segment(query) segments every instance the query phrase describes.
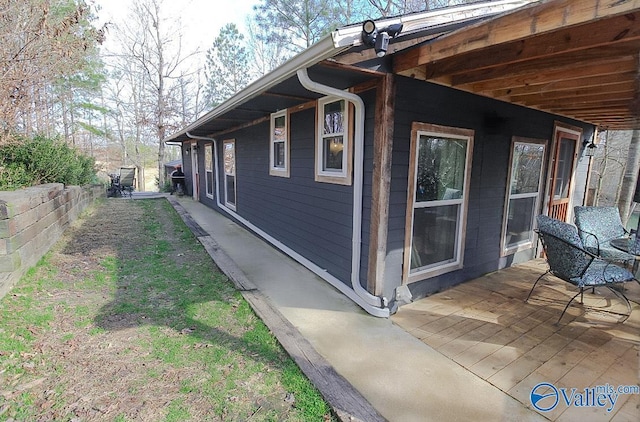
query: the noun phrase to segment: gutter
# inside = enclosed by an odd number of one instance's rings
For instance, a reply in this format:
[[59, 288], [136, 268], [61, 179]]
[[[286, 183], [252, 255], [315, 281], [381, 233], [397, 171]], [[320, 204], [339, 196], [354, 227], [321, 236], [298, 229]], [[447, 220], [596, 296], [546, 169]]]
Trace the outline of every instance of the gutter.
[[361, 286], [360, 281], [361, 242], [362, 220], [362, 202], [364, 163], [364, 140], [365, 106], [363, 100], [355, 94], [315, 82], [310, 79], [306, 69], [299, 69], [296, 73], [301, 84], [310, 91], [325, 95], [339, 98], [352, 103], [355, 108], [355, 125], [353, 150], [354, 154], [353, 185], [352, 234], [351, 283], [353, 290], [366, 304], [387, 312], [387, 317], [389, 312], [387, 298], [374, 296]]
[[[358, 279], [357, 286], [368, 295], [372, 297], [368, 300], [364, 299], [358, 292], [308, 259], [270, 235], [248, 220], [238, 214], [233, 210], [227, 207], [221, 202], [220, 195], [218, 144], [215, 138], [193, 135], [185, 131], [186, 136], [192, 139], [210, 141], [214, 142], [214, 169], [216, 177], [216, 205], [222, 210], [290, 257], [329, 283], [352, 300], [370, 314], [377, 317], [389, 317], [390, 313], [386, 305], [386, 301], [369, 294], [366, 290], [361, 287], [359, 281], [359, 258], [356, 266], [358, 270]], [[380, 304], [384, 303], [384, 307], [375, 306], [370, 303], [377, 300]], [[360, 242], [358, 241], [358, 255], [360, 250]], [[354, 185], [354, 208], [355, 206], [355, 187]], [[357, 230], [358, 238], [361, 230]], [[362, 195], [360, 190], [360, 205]]]

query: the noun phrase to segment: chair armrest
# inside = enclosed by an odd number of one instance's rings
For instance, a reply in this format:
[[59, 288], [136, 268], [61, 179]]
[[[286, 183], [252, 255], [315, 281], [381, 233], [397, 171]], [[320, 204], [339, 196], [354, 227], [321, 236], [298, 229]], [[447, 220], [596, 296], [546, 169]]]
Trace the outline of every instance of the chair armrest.
[[[561, 272], [569, 278], [579, 277], [583, 277], [593, 261], [598, 257], [594, 254], [562, 238], [548, 232], [537, 230], [541, 240], [547, 256], [547, 261], [550, 267], [551, 272], [557, 275], [556, 272]], [[552, 256], [553, 252], [549, 250], [550, 248], [550, 241], [560, 242], [565, 251], [572, 250], [580, 255], [574, 256], [564, 255], [557, 244], [556, 247], [559, 256]], [[579, 260], [581, 254], [584, 260]], [[568, 272], [569, 268], [572, 271]]]
[[[578, 232], [582, 235], [580, 236], [583, 237], [587, 240], [593, 238], [595, 241], [597, 253], [596, 254], [598, 257], [600, 254], [600, 243], [597, 235], [594, 234], [585, 230], [578, 228]], [[586, 246], [587, 242], [583, 242]]]

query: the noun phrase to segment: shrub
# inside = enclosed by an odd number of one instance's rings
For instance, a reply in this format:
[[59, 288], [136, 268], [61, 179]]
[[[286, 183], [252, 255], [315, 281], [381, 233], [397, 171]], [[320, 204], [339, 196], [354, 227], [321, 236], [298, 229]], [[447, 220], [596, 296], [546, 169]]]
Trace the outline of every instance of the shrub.
[[49, 138], [38, 136], [31, 139], [24, 139], [0, 146], [0, 190], [13, 190], [24, 187], [47, 183], [62, 183], [66, 185], [83, 185], [93, 182], [96, 173], [94, 159], [81, 153], [58, 138]]

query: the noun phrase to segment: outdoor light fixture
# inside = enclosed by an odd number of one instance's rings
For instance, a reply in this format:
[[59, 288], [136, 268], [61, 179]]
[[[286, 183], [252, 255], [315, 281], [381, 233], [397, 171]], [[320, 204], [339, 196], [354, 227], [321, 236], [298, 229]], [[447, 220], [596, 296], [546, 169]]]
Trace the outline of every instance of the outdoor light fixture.
[[375, 43], [377, 33], [376, 29], [375, 22], [371, 20], [368, 20], [363, 23], [362, 40], [364, 44], [372, 47]]
[[364, 44], [370, 47], [374, 47], [377, 56], [382, 57], [386, 54], [389, 42], [391, 38], [395, 38], [401, 31], [403, 27], [403, 24], [394, 24], [380, 30], [377, 30], [374, 20], [368, 20], [363, 23], [361, 38]]
[[592, 140], [589, 144], [589, 141], [585, 139], [583, 143], [585, 147], [585, 155], [588, 157], [593, 157], [597, 148], [597, 146]]
[[593, 157], [597, 148], [597, 146], [592, 142], [586, 146], [586, 156], [589, 157]]

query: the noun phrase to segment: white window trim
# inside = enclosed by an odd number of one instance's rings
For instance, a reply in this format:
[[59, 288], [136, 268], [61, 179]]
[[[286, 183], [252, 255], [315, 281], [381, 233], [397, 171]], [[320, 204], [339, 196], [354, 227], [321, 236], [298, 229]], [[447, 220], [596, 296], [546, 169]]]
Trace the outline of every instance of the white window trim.
[[[205, 151], [205, 191], [206, 197], [211, 198], [209, 199], [214, 199], [215, 189], [214, 176], [213, 149], [213, 143], [209, 143], [204, 145]], [[207, 155], [212, 159], [210, 165], [212, 170], [208, 170], [206, 161]], [[211, 194], [209, 194], [209, 184], [211, 184]], [[207, 154], [207, 150], [210, 150], [210, 154]], [[212, 177], [208, 177], [210, 172]]]
[[[223, 161], [224, 183], [224, 192], [225, 206], [235, 211], [236, 211], [237, 197], [237, 188], [236, 149], [236, 143], [234, 138], [229, 140], [223, 140]], [[224, 157], [226, 145], [232, 144], [234, 153], [233, 156], [233, 172], [228, 173], [224, 164], [225, 157]], [[234, 192], [233, 192], [235, 203], [229, 202], [228, 198], [229, 196], [227, 180], [228, 176], [234, 176]]]
[[[317, 100], [316, 127], [315, 173], [315, 181], [320, 182], [347, 185], [351, 185], [352, 181], [352, 160], [353, 138], [353, 132], [351, 128], [350, 111], [350, 103], [343, 99], [335, 97], [324, 97]], [[344, 153], [342, 159], [342, 171], [329, 171], [323, 170], [324, 166], [324, 137], [335, 137], [337, 134], [323, 135], [324, 109], [324, 105], [340, 101], [345, 102], [344, 119], [343, 126], [346, 132], [342, 132]]]
[[[269, 174], [272, 176], [290, 178], [290, 146], [289, 123], [289, 114], [287, 109], [271, 114], [270, 137], [269, 150], [270, 148]], [[280, 117], [285, 117], [285, 131], [284, 148], [285, 152], [284, 163], [284, 168], [278, 167], [275, 166], [274, 146], [275, 142], [274, 136], [275, 124], [276, 119]]]
[[[412, 283], [434, 277], [463, 268], [464, 262], [464, 253], [471, 173], [474, 137], [474, 130], [464, 129], [416, 122], [412, 124], [410, 159], [409, 180], [405, 232], [405, 240], [403, 274], [403, 284]], [[463, 195], [461, 199], [453, 199], [432, 201], [428, 204], [415, 204], [417, 163], [418, 157], [417, 148], [420, 135], [444, 137], [451, 139], [461, 139], [467, 141]], [[413, 238], [414, 209], [430, 207], [460, 204], [458, 211], [458, 219], [459, 223], [457, 228], [455, 248], [455, 257], [453, 261], [442, 264], [435, 264], [411, 271], [411, 258]]]
[[[522, 241], [509, 246], [506, 242], [506, 235], [509, 207], [511, 199], [523, 199], [536, 197], [532, 219], [532, 226], [535, 230], [535, 216], [539, 210], [545, 190], [543, 186], [545, 175], [544, 169], [546, 160], [547, 148], [547, 140], [518, 137], [513, 137], [512, 140], [506, 191], [501, 236], [501, 257], [508, 256], [523, 250], [530, 249], [536, 245], [536, 235], [532, 234], [531, 239]], [[542, 145], [543, 149], [543, 157], [540, 170], [540, 177], [538, 187], [538, 192], [522, 194], [511, 194], [511, 180], [513, 176], [513, 163], [515, 147], [518, 144]]]

